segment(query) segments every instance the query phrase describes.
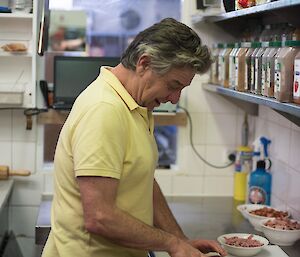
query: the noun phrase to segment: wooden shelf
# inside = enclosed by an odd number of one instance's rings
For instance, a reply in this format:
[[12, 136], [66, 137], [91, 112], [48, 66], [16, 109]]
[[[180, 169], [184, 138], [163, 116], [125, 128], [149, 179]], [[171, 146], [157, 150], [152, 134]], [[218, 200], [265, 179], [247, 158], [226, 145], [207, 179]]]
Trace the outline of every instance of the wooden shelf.
[[[166, 125], [170, 125], [185, 126], [187, 123], [187, 117], [185, 113], [183, 112], [170, 113], [164, 112], [155, 112], [153, 113], [154, 117], [155, 125], [166, 126]], [[38, 123], [41, 124], [63, 124], [65, 121], [69, 113], [69, 111], [58, 111], [51, 109], [47, 112], [39, 113], [38, 118]]]
[[254, 94], [242, 92], [227, 88], [218, 85], [212, 84], [204, 84], [203, 87], [206, 90], [212, 92], [217, 93], [223, 96], [228, 97], [233, 100], [237, 100], [236, 104], [240, 103], [239, 107], [243, 108], [244, 110], [253, 115], [257, 115], [257, 111], [258, 105], [263, 105], [271, 108], [279, 113], [300, 127], [300, 105], [295, 104], [291, 103], [282, 103], [273, 98], [271, 98]]

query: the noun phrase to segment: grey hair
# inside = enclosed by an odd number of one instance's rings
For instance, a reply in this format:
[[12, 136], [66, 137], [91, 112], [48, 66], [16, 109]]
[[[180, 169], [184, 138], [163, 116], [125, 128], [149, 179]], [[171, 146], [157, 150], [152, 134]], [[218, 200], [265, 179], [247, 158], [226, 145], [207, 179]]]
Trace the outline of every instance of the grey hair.
[[184, 24], [171, 18], [167, 18], [143, 31], [138, 34], [128, 47], [121, 57], [121, 62], [123, 66], [134, 71], [136, 68], [136, 64], [140, 56], [144, 54], [148, 55], [150, 58], [150, 67], [159, 74], [164, 74], [174, 67], [191, 67], [196, 73], [201, 74], [205, 73], [210, 67], [212, 63], [212, 59], [211, 54], [207, 46], [201, 44], [201, 40], [197, 34], [190, 28]]

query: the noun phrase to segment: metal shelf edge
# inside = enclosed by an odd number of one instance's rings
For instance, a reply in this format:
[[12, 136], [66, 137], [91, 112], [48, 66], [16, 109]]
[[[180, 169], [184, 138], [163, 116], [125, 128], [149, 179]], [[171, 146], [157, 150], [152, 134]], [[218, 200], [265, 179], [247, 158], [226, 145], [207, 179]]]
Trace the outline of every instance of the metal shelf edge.
[[249, 15], [258, 14], [256, 13], [270, 12], [279, 9], [288, 7], [290, 8], [297, 5], [300, 5], [300, 0], [279, 0], [277, 1], [247, 8], [235, 11], [233, 11], [225, 13], [218, 15], [207, 16], [195, 15], [192, 16], [192, 22], [195, 24], [204, 21], [214, 22], [218, 22], [237, 18]]
[[[264, 105], [278, 111], [290, 114], [298, 118], [300, 118], [300, 105], [295, 104], [291, 103], [283, 103], [276, 100], [275, 99], [248, 93], [236, 91], [232, 89], [224, 88], [224, 87], [212, 84], [207, 84], [203, 87], [209, 91], [214, 92], [235, 98], [243, 101], [261, 105]], [[211, 87], [212, 89], [209, 88]]]

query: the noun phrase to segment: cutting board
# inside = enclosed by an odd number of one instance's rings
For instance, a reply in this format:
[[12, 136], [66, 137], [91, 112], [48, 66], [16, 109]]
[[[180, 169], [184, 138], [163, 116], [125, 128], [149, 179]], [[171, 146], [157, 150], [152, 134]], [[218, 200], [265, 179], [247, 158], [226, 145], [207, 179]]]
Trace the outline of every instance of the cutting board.
[[[289, 257], [279, 246], [275, 245], [268, 245], [258, 254], [253, 257]], [[225, 256], [228, 257], [235, 257], [237, 256], [230, 255]]]

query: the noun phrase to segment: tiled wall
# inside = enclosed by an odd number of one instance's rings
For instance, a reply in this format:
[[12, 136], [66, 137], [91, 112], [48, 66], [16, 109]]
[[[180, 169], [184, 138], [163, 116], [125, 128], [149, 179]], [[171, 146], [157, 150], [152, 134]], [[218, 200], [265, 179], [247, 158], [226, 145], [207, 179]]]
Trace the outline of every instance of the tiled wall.
[[0, 165], [6, 165], [13, 169], [26, 169], [31, 171], [32, 173], [30, 177], [14, 177], [14, 187], [9, 202], [9, 228], [12, 229], [17, 236], [19, 242], [26, 257], [34, 256], [34, 233], [36, 220], [42, 192], [43, 192], [43, 178], [40, 172], [38, 172], [37, 151], [38, 146], [37, 141], [37, 127], [34, 119], [32, 130], [26, 130], [26, 120], [22, 110], [0, 110]]

